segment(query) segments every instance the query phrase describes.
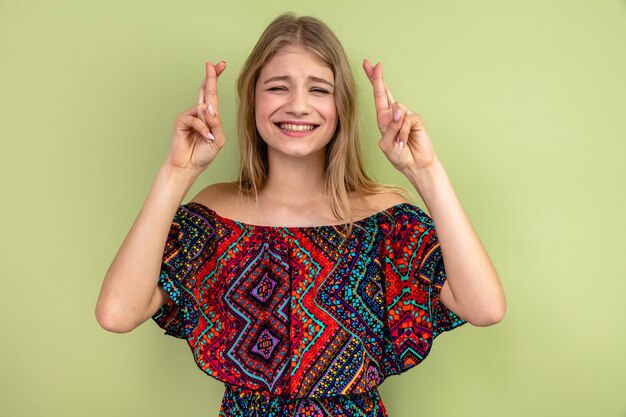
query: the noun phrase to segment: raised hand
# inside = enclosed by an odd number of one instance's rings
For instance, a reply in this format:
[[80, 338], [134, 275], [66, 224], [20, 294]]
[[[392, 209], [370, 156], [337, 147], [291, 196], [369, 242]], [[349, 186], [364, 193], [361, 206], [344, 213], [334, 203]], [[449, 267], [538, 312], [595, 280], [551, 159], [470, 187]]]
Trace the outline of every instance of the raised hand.
[[432, 166], [437, 159], [422, 118], [409, 110], [403, 104], [396, 102], [384, 82], [382, 64], [378, 63], [374, 66], [366, 58], [363, 63], [363, 68], [372, 85], [377, 116], [377, 123], [382, 136], [378, 145], [395, 168], [406, 174], [410, 171], [415, 171]]
[[173, 168], [189, 174], [197, 176], [208, 167], [225, 143], [225, 138], [219, 113], [217, 90], [217, 80], [226, 67], [226, 62], [220, 61], [216, 66], [208, 60], [205, 65], [206, 75], [201, 84], [198, 96], [198, 103], [177, 116], [174, 123], [172, 143], [167, 161]]

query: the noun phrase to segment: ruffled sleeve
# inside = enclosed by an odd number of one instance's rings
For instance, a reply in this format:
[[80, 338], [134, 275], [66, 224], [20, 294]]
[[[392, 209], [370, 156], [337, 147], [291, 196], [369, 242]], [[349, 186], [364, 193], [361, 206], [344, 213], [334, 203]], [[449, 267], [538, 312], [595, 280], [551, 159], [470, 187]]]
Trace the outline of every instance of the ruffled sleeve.
[[418, 364], [428, 355], [435, 337], [442, 333], [463, 325], [466, 321], [447, 308], [440, 300], [440, 292], [447, 277], [436, 231], [432, 219], [417, 206], [406, 203], [397, 208], [386, 232], [384, 273], [387, 308], [387, 318], [396, 359], [397, 370], [402, 371]]
[[158, 283], [170, 296], [163, 306], [151, 317], [161, 328], [165, 330], [165, 334], [184, 339], [192, 338], [199, 322], [201, 297], [200, 298], [198, 273], [205, 262], [214, 252], [214, 235], [212, 226], [195, 205], [180, 205], [172, 221], [164, 249]]

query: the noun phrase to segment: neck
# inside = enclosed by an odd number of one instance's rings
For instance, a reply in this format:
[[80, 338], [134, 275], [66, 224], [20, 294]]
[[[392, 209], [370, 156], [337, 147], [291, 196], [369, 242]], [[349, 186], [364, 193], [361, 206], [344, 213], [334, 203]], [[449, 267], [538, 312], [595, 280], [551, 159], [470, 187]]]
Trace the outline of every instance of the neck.
[[304, 158], [293, 158], [269, 154], [269, 171], [267, 180], [265, 185], [259, 193], [260, 200], [293, 207], [309, 206], [327, 199], [324, 175], [324, 153]]

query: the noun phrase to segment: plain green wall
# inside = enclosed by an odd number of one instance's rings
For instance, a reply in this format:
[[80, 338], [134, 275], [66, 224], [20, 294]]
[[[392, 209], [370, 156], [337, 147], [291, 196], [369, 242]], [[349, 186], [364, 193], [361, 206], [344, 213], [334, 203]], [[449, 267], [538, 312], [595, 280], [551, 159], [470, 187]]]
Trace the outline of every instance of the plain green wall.
[[409, 373], [391, 378], [380, 388], [390, 416], [457, 417], [626, 416], [626, 272], [625, 238], [626, 118], [626, 3], [622, 1], [377, 1], [255, 2], [179, 1], [0, 1], [0, 185], [2, 192], [1, 273], [0, 416], [216, 416], [224, 386], [199, 371], [185, 342], [165, 335], [151, 320], [129, 334], [106, 333], [95, 320], [94, 308], [105, 272], [132, 224], [167, 153], [174, 116], [194, 104], [206, 59], [227, 60], [229, 66], [220, 80], [220, 103], [229, 142], [217, 160], [197, 181], [185, 201], [209, 183], [232, 179], [235, 172], [234, 83], [242, 62], [264, 27], [281, 11], [318, 15], [334, 29], [349, 53], [359, 84], [368, 166], [379, 181], [411, 186], [380, 154], [370, 87], [360, 67], [363, 56], [384, 63], [387, 83], [397, 99], [424, 116], [433, 142], [467, 213], [497, 267], [507, 294], [508, 313], [500, 324], [482, 329], [468, 325], [438, 338], [428, 359]]

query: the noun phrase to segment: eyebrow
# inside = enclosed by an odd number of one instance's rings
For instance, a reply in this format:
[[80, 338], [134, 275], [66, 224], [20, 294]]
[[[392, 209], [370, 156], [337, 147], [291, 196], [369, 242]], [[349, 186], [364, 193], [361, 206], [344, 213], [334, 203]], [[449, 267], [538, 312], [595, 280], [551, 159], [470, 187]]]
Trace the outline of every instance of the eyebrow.
[[[290, 77], [285, 75], [281, 76], [275, 76], [268, 79], [263, 82], [263, 84], [266, 84], [273, 81], [285, 81], [290, 79]], [[326, 80], [323, 78], [313, 76], [309, 76], [308, 79], [315, 82], [318, 82], [326, 84], [334, 88], [334, 85], [330, 82]]]

